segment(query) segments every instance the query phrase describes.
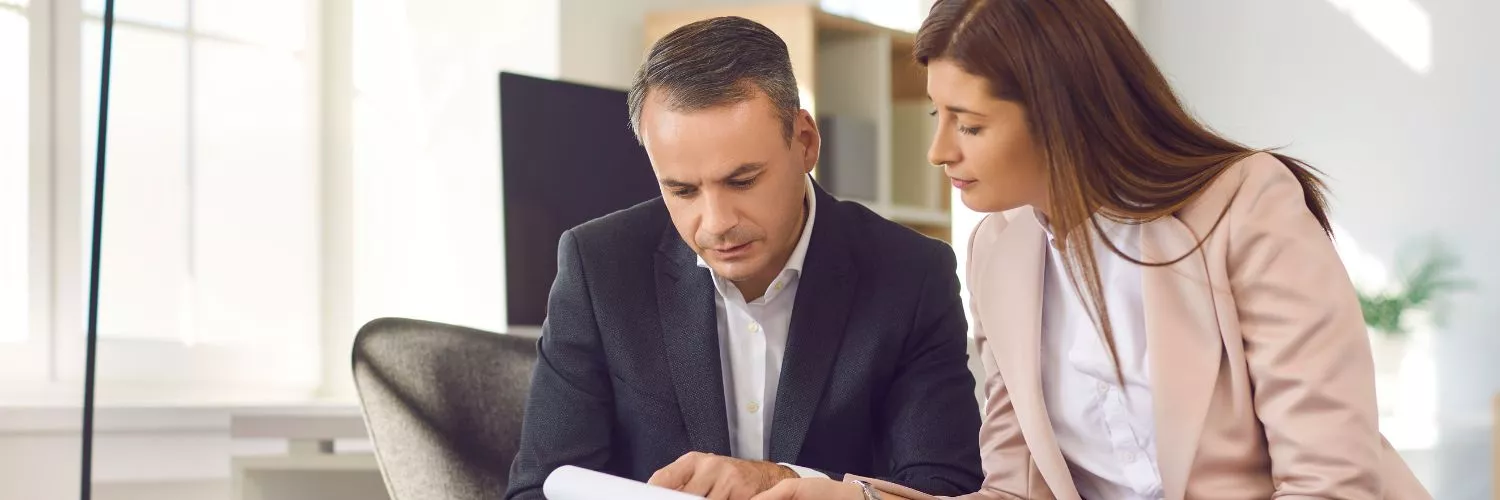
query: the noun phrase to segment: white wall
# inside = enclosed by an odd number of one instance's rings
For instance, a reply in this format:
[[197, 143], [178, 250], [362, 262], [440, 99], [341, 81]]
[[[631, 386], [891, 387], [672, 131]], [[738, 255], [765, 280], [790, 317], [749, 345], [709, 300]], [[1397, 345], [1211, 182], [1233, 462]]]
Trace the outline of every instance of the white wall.
[[[259, 440], [232, 440], [229, 435], [229, 412], [223, 409], [185, 408], [169, 410], [135, 409], [103, 409], [96, 411], [92, 492], [96, 500], [130, 500], [147, 497], [156, 500], [228, 500], [230, 496], [230, 455], [286, 453], [286, 442]], [[64, 500], [79, 497], [81, 408], [52, 407], [48, 408], [8, 408], [0, 411], [0, 500]]]
[[[331, 181], [349, 183], [345, 194], [325, 186], [325, 195], [346, 196], [347, 213], [329, 222], [352, 225], [344, 253], [346, 272], [325, 277], [326, 305], [349, 320], [328, 323], [323, 354], [325, 385], [321, 396], [352, 401], [354, 394], [348, 367], [353, 331], [369, 320], [386, 316], [410, 317], [500, 331], [506, 330], [498, 110], [498, 74], [505, 70], [552, 78], [559, 74], [560, 0], [361, 0], [353, 3], [352, 40], [352, 124], [341, 125], [352, 137], [353, 159], [326, 154], [325, 161], [348, 161], [348, 173], [330, 176]], [[338, 135], [340, 126], [335, 119], [325, 134]]]
[[79, 494], [79, 447], [81, 442], [76, 431], [68, 435], [0, 435], [0, 498], [11, 499], [54, 499], [77, 498]]
[[503, 69], [554, 78], [557, 74], [558, 1], [449, 0], [445, 1], [382, 0], [357, 3], [355, 10], [355, 207], [356, 316], [362, 320], [384, 315], [403, 315], [502, 330], [505, 325], [500, 207], [498, 75]]
[[1359, 245], [1389, 265], [1408, 242], [1434, 234], [1449, 242], [1480, 289], [1455, 301], [1449, 324], [1435, 331], [1438, 403], [1441, 438], [1439, 498], [1487, 498], [1490, 456], [1487, 451], [1490, 402], [1500, 384], [1500, 331], [1500, 309], [1492, 306], [1500, 296], [1500, 239], [1493, 201], [1500, 192], [1500, 142], [1495, 139], [1494, 117], [1500, 116], [1500, 60], [1495, 57], [1500, 37], [1492, 22], [1500, 17], [1500, 4], [1491, 0], [1227, 0], [1221, 1], [1139, 0], [1140, 30], [1149, 48], [1191, 109], [1211, 125], [1231, 137], [1254, 146], [1287, 146], [1286, 150], [1326, 171], [1334, 194], [1333, 217]]
[[498, 116], [498, 73], [508, 71], [622, 89], [627, 87], [644, 54], [643, 18], [648, 11], [731, 3], [735, 0], [442, 0], [373, 0], [355, 2], [353, 27], [354, 97], [352, 181], [352, 264], [348, 303], [350, 328], [334, 328], [324, 345], [325, 396], [348, 400], [354, 395], [347, 368], [352, 332], [366, 321], [383, 316], [411, 317], [501, 331], [507, 329]]
[[1138, 4], [1143, 0], [1106, 0], [1115, 10], [1128, 26], [1134, 29], [1138, 29], [1139, 18], [1138, 9]]
[[644, 44], [644, 16], [651, 11], [689, 7], [709, 3], [701, 0], [644, 0], [630, 1], [608, 0], [561, 0], [560, 15], [559, 61], [560, 77], [566, 80], [619, 89], [627, 89], [648, 48]]

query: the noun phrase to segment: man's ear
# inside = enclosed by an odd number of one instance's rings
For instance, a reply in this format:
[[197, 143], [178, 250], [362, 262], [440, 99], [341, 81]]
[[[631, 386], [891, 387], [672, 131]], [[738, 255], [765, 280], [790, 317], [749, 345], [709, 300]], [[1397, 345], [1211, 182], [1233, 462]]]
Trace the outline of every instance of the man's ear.
[[796, 147], [801, 148], [804, 173], [811, 173], [820, 158], [821, 137], [816, 121], [806, 109], [799, 109], [793, 128], [793, 141]]

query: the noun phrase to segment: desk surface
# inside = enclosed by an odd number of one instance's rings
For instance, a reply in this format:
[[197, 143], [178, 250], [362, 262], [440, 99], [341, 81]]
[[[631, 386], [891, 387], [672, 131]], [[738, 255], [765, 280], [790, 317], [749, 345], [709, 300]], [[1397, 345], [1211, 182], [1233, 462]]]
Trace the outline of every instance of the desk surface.
[[230, 420], [230, 436], [236, 438], [315, 439], [319, 440], [369, 438], [361, 411], [357, 406], [331, 405], [299, 408], [270, 408], [234, 413]]

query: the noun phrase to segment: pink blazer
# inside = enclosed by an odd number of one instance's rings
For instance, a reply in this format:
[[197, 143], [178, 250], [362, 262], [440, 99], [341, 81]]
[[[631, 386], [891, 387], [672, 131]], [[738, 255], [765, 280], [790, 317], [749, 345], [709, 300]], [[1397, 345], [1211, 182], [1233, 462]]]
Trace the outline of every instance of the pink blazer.
[[[1224, 219], [1198, 252], [1172, 266], [1142, 269], [1159, 467], [1166, 499], [1427, 499], [1431, 497], [1378, 431], [1373, 361], [1361, 312], [1352, 285], [1332, 244], [1305, 205], [1301, 187], [1289, 170], [1271, 155], [1260, 153], [1233, 165], [1179, 214], [1142, 225], [1141, 249], [1146, 262], [1167, 262], [1189, 251], [1228, 206]], [[1039, 356], [1043, 276], [1046, 239], [1028, 207], [984, 219], [974, 232], [967, 266], [976, 343], [986, 374], [987, 403], [980, 437], [985, 478], [982, 490], [962, 498], [976, 500], [1021, 499], [1080, 499], [1044, 407]], [[883, 490], [913, 498], [932, 498], [900, 486], [880, 484]]]

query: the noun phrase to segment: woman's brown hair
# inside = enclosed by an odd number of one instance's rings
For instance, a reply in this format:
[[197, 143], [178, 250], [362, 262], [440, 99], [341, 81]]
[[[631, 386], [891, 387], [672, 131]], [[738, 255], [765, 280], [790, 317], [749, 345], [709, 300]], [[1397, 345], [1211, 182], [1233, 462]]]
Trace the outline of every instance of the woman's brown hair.
[[[1196, 198], [1222, 172], [1242, 158], [1261, 152], [1221, 137], [1193, 118], [1184, 108], [1140, 42], [1105, 0], [937, 0], [916, 36], [915, 57], [921, 65], [942, 59], [988, 81], [992, 97], [1021, 105], [1049, 178], [1049, 206], [1045, 208], [1070, 280], [1085, 296], [1091, 316], [1102, 332], [1121, 383], [1123, 379], [1091, 241], [1097, 234], [1114, 253], [1139, 265], [1168, 266], [1196, 252], [1197, 248], [1169, 262], [1143, 262], [1123, 252], [1103, 234], [1095, 215], [1134, 225], [1173, 215]], [[1310, 166], [1286, 155], [1271, 153], [1290, 169], [1301, 184], [1307, 207], [1331, 236], [1324, 198], [1325, 186]]]

